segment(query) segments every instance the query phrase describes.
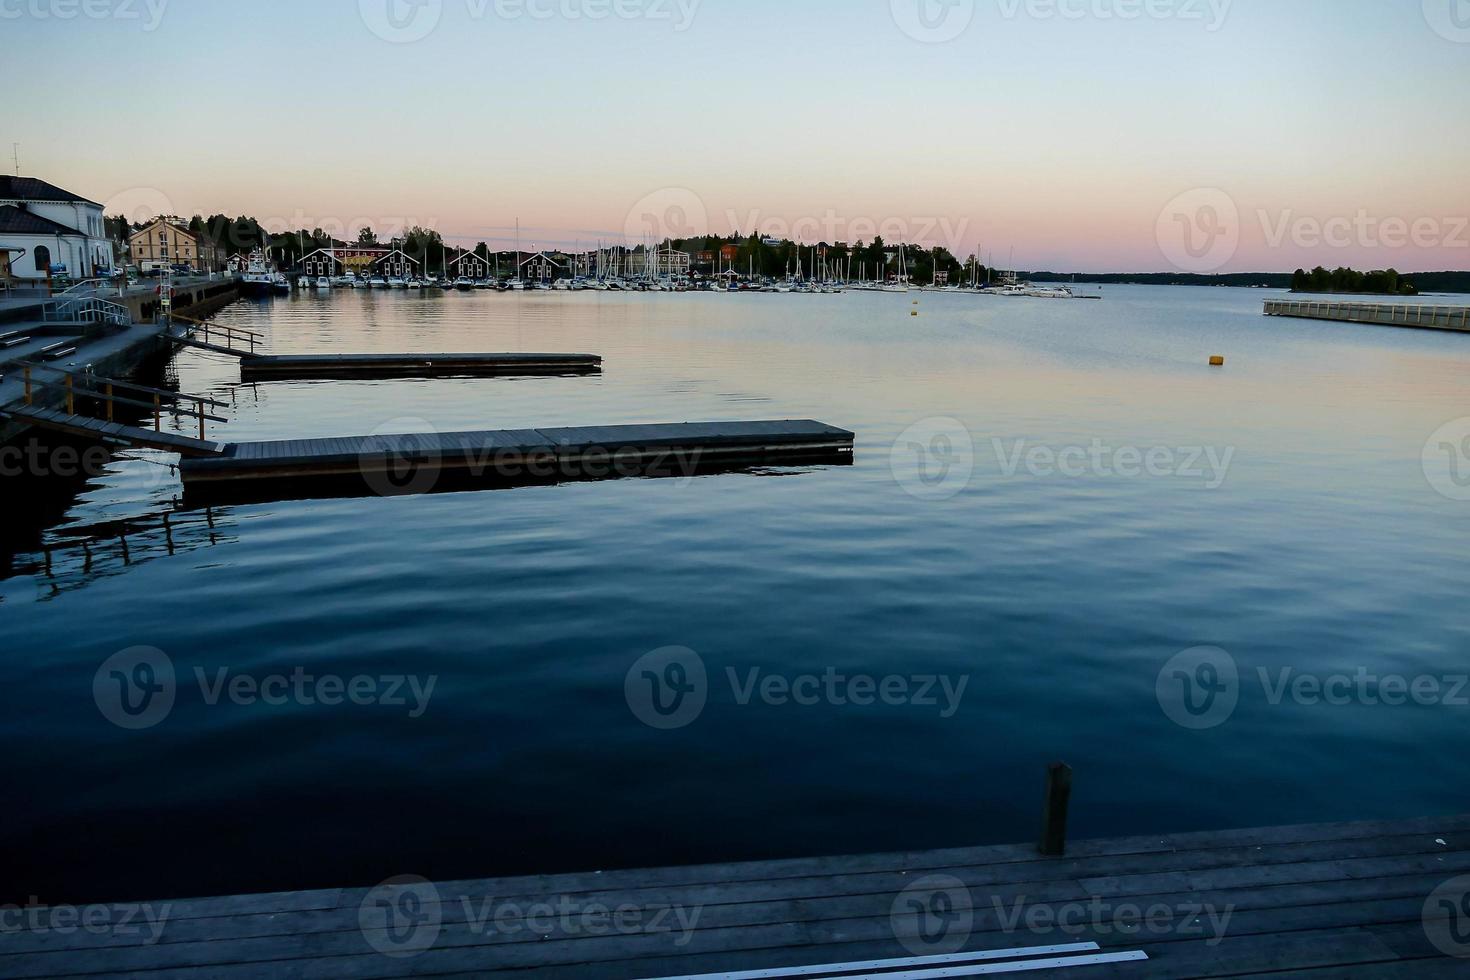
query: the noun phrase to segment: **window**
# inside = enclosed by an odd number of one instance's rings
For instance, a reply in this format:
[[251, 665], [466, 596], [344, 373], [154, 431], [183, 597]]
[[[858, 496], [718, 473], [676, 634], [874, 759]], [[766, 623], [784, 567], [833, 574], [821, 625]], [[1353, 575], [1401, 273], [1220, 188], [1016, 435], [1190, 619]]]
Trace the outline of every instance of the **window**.
[[35, 249], [34, 256], [35, 269], [42, 272], [48, 271], [50, 266], [50, 252], [48, 247], [44, 246], [39, 246]]

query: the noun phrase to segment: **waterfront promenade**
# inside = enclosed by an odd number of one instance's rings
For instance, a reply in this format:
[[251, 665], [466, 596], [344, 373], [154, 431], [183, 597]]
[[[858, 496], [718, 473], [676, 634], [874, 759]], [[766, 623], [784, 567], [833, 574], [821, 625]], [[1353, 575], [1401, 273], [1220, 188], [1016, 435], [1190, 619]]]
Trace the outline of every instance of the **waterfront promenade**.
[[211, 898], [130, 907], [155, 923], [131, 936], [103, 930], [46, 930], [47, 910], [29, 910], [26, 927], [0, 932], [0, 975], [11, 977], [219, 978], [515, 977], [521, 980], [649, 980], [674, 977], [934, 978], [1006, 973], [1161, 980], [1197, 977], [1444, 978], [1470, 975], [1470, 917], [1464, 913], [1470, 870], [1470, 815], [1436, 818], [1135, 837], [1075, 843], [1061, 858], [1044, 858], [1033, 845], [448, 882], [398, 879], [373, 887]]

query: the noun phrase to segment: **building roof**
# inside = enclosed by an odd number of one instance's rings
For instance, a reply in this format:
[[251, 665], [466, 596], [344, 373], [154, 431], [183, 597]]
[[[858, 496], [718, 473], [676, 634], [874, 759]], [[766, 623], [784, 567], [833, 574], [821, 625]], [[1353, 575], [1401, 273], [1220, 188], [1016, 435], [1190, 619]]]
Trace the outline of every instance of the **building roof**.
[[0, 200], [19, 200], [70, 203], [75, 202], [90, 204], [98, 207], [102, 205], [37, 178], [0, 175]]
[[14, 205], [0, 205], [0, 233], [40, 235], [56, 235], [76, 237], [86, 237], [81, 232]]

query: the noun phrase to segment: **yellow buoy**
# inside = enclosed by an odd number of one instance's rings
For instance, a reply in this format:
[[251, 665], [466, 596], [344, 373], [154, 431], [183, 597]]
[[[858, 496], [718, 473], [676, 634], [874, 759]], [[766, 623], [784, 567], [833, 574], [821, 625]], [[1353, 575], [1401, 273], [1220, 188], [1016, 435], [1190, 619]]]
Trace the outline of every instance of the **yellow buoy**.
[[919, 311], [917, 310], [912, 310], [911, 313], [911, 317], [915, 317], [919, 316]]
[[1210, 366], [1220, 367], [1224, 366], [1226, 362], [1224, 356], [1212, 356], [1210, 359]]

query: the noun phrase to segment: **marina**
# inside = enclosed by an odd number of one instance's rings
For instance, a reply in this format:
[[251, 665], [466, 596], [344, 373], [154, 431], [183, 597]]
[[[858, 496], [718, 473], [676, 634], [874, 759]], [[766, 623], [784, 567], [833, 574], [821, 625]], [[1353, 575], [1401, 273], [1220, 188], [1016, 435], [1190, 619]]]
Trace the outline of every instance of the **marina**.
[[861, 4], [600, 0], [169, 3], [164, 0], [14, 0], [1, 10], [9, 64], [0, 195], [0, 743], [6, 746], [0, 873], [0, 980], [1307, 980], [1470, 980], [1470, 605], [1470, 279], [1464, 175], [1470, 152], [1451, 92], [1470, 90], [1469, 0], [1334, 3], [901, 0]]

